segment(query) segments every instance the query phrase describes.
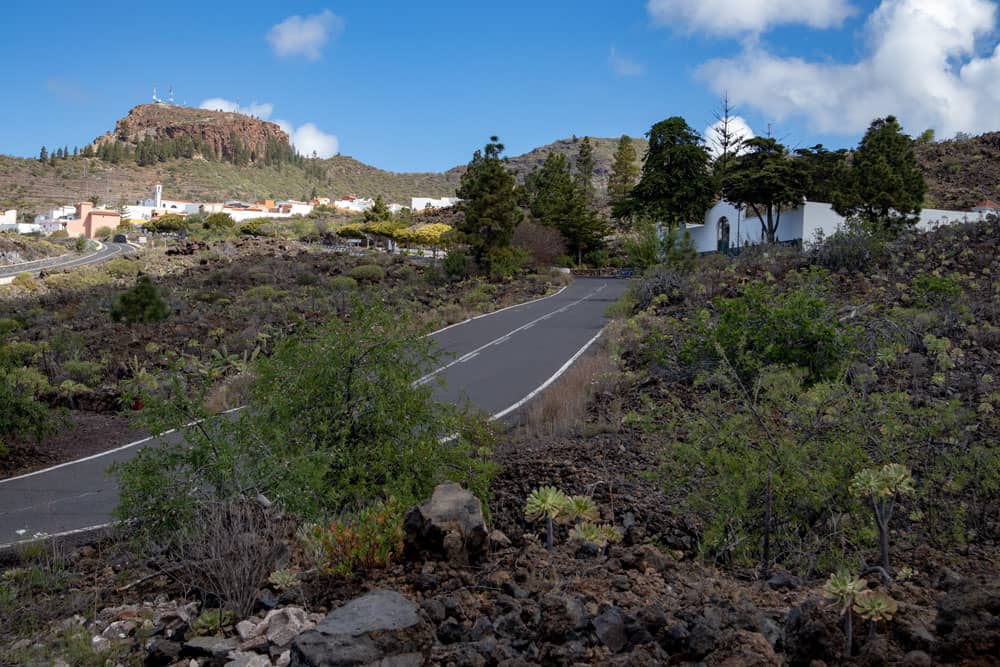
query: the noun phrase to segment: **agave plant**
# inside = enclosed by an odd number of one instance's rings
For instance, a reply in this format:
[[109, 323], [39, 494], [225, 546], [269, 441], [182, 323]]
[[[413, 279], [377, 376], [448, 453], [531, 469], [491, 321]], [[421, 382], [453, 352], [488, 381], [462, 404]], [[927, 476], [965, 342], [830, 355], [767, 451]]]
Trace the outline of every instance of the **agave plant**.
[[844, 619], [844, 630], [846, 638], [846, 652], [848, 657], [852, 655], [853, 643], [853, 620], [852, 607], [856, 598], [866, 590], [866, 584], [848, 572], [842, 571], [832, 575], [824, 587], [825, 596], [839, 606]]
[[525, 517], [532, 521], [544, 519], [546, 527], [546, 548], [551, 549], [553, 545], [553, 520], [565, 512], [571, 501], [563, 492], [553, 486], [543, 486], [532, 491], [527, 500], [525, 508]]
[[850, 490], [855, 496], [867, 498], [871, 501], [879, 535], [880, 556], [883, 568], [888, 571], [890, 567], [889, 560], [889, 525], [893, 513], [895, 501], [898, 496], [907, 495], [914, 493], [914, 483], [909, 469], [899, 464], [885, 464], [881, 469], [866, 469], [857, 473], [851, 481]]
[[570, 533], [570, 538], [577, 538], [595, 544], [599, 547], [603, 548], [610, 543], [618, 543], [621, 539], [621, 535], [615, 527], [609, 524], [596, 524], [588, 522], [582, 522], [573, 529]]
[[569, 496], [567, 504], [560, 518], [567, 523], [577, 522], [578, 521], [591, 522], [596, 521], [599, 517], [599, 512], [596, 503], [588, 496], [579, 495], [570, 497]]
[[284, 568], [274, 571], [268, 578], [269, 583], [281, 590], [297, 587], [301, 583], [297, 572], [288, 568]]

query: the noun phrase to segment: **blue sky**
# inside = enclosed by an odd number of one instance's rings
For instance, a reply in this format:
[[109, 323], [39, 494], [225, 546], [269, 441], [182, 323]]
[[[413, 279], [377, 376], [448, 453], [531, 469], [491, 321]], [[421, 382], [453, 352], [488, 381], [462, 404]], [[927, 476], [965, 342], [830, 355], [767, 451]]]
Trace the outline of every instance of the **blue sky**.
[[40, 146], [82, 145], [107, 130], [134, 105], [149, 101], [154, 82], [163, 98], [173, 84], [176, 100], [194, 107], [216, 98], [283, 122], [302, 145], [338, 151], [382, 168], [412, 171], [443, 170], [465, 162], [490, 134], [498, 134], [512, 155], [569, 135], [641, 135], [657, 120], [680, 114], [699, 131], [710, 123], [722, 91], [728, 91], [752, 131], [762, 135], [770, 122], [774, 134], [791, 145], [851, 146], [874, 116], [896, 113], [912, 134], [931, 126], [941, 136], [1000, 128], [1000, 52], [997, 48], [996, 0], [783, 0], [513, 1], [502, 4], [450, 1], [426, 3], [368, 2], [232, 3], [180, 0], [170, 3], [101, 2], [98, 9], [79, 2], [12, 2], [5, 5], [5, 39], [0, 41], [0, 82], [7, 98], [0, 106], [0, 153], [35, 156]]

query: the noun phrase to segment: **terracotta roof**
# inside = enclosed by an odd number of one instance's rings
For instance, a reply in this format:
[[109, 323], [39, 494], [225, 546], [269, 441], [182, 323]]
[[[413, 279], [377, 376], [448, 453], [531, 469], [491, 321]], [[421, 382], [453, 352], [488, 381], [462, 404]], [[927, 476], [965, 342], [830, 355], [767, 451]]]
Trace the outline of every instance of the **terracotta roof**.
[[1000, 208], [1000, 205], [993, 201], [988, 199], [986, 199], [977, 204], [976, 208], [994, 208], [992, 209]]

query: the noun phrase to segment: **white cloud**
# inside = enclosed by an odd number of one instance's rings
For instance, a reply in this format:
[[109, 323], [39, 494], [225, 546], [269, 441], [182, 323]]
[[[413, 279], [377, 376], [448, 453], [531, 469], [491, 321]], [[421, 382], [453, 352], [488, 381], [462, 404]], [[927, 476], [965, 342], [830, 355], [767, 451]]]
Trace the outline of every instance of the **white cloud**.
[[[706, 127], [703, 134], [705, 144], [713, 158], [717, 158], [722, 151], [720, 143], [719, 130], [724, 123], [721, 119]], [[737, 115], [729, 117], [729, 133], [736, 139], [745, 141], [755, 137], [755, 134], [749, 125], [743, 117]], [[737, 153], [742, 153], [745, 149], [740, 149]]]
[[[730, 35], [750, 32], [755, 33], [762, 32], [773, 26], [785, 24], [802, 24], [819, 29], [836, 27], [856, 11], [849, 0], [647, 0], [647, 11], [656, 24], [667, 27], [680, 27], [690, 30], [699, 30], [720, 35]], [[936, 0], [943, 3], [952, 0]]]
[[321, 56], [323, 48], [331, 37], [336, 38], [344, 30], [344, 21], [327, 8], [316, 15], [305, 16], [293, 15], [275, 25], [268, 31], [266, 38], [276, 55], [283, 57], [300, 55], [311, 61], [317, 61]]
[[[321, 130], [312, 122], [308, 122], [297, 128], [287, 121], [276, 119], [273, 122], [289, 135], [290, 142], [301, 155], [312, 156], [314, 151], [318, 157], [325, 158], [335, 155], [339, 152], [339, 141], [336, 135], [326, 133]], [[198, 107], [202, 109], [227, 111], [255, 116], [264, 120], [269, 119], [273, 112], [273, 105], [269, 103], [259, 103], [255, 102], [248, 106], [244, 107], [233, 101], [218, 97], [204, 100]]]
[[628, 77], [641, 75], [644, 71], [644, 66], [630, 58], [619, 53], [614, 45], [610, 47], [609, 64], [612, 70], [620, 76], [624, 76]]
[[299, 154], [311, 157], [314, 153], [321, 158], [327, 158], [336, 155], [339, 151], [339, 140], [337, 136], [323, 132], [312, 123], [307, 123], [296, 128], [285, 122], [283, 128], [289, 134], [291, 142]]
[[[868, 54], [857, 62], [844, 64], [777, 57], [751, 44], [737, 58], [708, 61], [697, 72], [717, 93], [727, 92], [735, 103], [755, 108], [773, 120], [802, 116], [815, 131], [852, 134], [864, 130], [873, 118], [894, 113], [912, 134], [932, 127], [943, 137], [959, 131], [980, 132], [1000, 128], [1000, 46], [996, 42], [997, 4], [989, 0], [884, 0], [868, 18], [866, 27]], [[980, 55], [983, 46], [989, 47], [986, 55]], [[981, 41], [988, 37], [992, 40], [986, 46]]]
[[254, 116], [261, 119], [268, 119], [271, 115], [273, 111], [273, 105], [270, 103], [260, 103], [254, 102], [247, 106], [242, 106], [238, 103], [224, 98], [210, 98], [203, 101], [198, 108], [209, 110], [218, 110], [239, 113]]

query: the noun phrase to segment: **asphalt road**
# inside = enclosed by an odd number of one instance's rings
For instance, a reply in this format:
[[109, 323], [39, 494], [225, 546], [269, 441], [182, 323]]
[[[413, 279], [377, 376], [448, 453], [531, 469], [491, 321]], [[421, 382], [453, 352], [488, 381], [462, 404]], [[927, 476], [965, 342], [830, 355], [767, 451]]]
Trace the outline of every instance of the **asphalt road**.
[[[467, 401], [498, 418], [541, 388], [592, 342], [606, 323], [605, 312], [608, 306], [620, 297], [626, 287], [623, 280], [579, 279], [556, 295], [493, 313], [445, 329], [430, 335], [441, 354], [440, 368], [432, 370], [422, 381], [435, 383], [435, 396], [442, 401], [457, 402]], [[63, 535], [107, 526], [117, 501], [117, 482], [105, 472], [112, 463], [129, 459], [138, 449], [166, 441], [177, 442], [183, 435], [174, 432], [126, 445], [98, 455], [20, 477], [0, 481], [0, 549], [38, 534]]]
[[132, 247], [126, 244], [110, 243], [105, 243], [101, 249], [96, 252], [80, 256], [68, 255], [5, 266], [0, 266], [0, 278], [12, 277], [25, 272], [36, 275], [45, 270], [73, 268], [82, 266], [102, 263], [116, 256], [132, 252]]

